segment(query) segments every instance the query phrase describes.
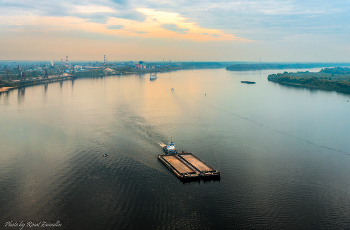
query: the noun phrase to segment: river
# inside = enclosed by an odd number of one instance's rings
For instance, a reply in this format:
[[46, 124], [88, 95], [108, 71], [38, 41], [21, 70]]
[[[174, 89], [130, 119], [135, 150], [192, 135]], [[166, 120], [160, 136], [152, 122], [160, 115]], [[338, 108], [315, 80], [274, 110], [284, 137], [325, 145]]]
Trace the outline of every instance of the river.
[[[350, 227], [350, 96], [340, 93], [284, 86], [268, 81], [267, 76], [282, 70], [231, 72], [224, 69], [198, 69], [159, 73], [156, 80], [150, 82], [149, 75], [108, 76], [99, 78], [86, 78], [16, 89], [0, 95], [0, 227], [7, 229], [15, 229], [5, 224], [11, 221], [15, 223], [61, 223], [56, 229], [292, 229], [345, 229]], [[162, 153], [161, 145], [173, 139], [177, 149], [191, 152], [221, 172], [221, 179], [217, 180], [183, 183], [157, 159], [157, 155]], [[241, 84], [242, 80], [256, 81], [255, 85]]]

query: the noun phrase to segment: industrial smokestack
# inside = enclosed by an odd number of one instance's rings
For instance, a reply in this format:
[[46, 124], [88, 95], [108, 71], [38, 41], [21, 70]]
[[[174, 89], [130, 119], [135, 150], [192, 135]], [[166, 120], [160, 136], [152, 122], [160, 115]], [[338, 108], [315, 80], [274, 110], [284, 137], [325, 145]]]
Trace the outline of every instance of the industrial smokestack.
[[68, 68], [68, 56], [66, 56], [66, 68]]

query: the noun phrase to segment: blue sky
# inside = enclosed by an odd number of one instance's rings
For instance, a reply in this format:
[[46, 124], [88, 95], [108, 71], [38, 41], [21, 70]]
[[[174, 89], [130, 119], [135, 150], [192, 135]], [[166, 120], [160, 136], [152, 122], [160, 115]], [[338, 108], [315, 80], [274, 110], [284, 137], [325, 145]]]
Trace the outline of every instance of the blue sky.
[[260, 56], [263, 61], [304, 62], [350, 62], [350, 1], [329, 0], [309, 1], [294, 1], [258, 0], [254, 1], [194, 0], [160, 1], [156, 0], [140, 1], [116, 0], [87, 1], [75, 0], [46, 1], [38, 0], [0, 0], [0, 60], [59, 60], [67, 55], [73, 60], [98, 60], [105, 55], [110, 61], [131, 60], [159, 61], [163, 59], [177, 61], [259, 61]]

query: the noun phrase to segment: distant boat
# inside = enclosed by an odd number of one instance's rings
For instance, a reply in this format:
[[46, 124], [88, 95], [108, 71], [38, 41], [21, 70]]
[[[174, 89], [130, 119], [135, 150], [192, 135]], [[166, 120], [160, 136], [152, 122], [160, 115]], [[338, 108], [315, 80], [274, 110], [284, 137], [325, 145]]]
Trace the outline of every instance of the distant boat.
[[257, 82], [247, 81], [241, 81], [241, 83], [251, 84], [255, 84]]
[[108, 155], [109, 154], [104, 154], [103, 157], [107, 157]]
[[150, 80], [154, 80], [157, 79], [157, 75], [155, 74], [150, 74]]

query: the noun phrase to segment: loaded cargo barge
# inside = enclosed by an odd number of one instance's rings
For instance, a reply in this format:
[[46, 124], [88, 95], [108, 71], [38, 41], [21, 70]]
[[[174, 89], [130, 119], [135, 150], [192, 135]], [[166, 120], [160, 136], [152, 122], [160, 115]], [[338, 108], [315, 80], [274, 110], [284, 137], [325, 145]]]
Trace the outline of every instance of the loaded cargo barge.
[[255, 84], [257, 82], [247, 81], [241, 81], [241, 83], [251, 84]]
[[158, 155], [158, 159], [162, 161], [180, 180], [191, 180], [203, 178], [219, 178], [221, 173], [216, 170], [201, 160], [191, 153], [187, 153], [181, 152], [183, 153], [166, 154], [162, 154]]

